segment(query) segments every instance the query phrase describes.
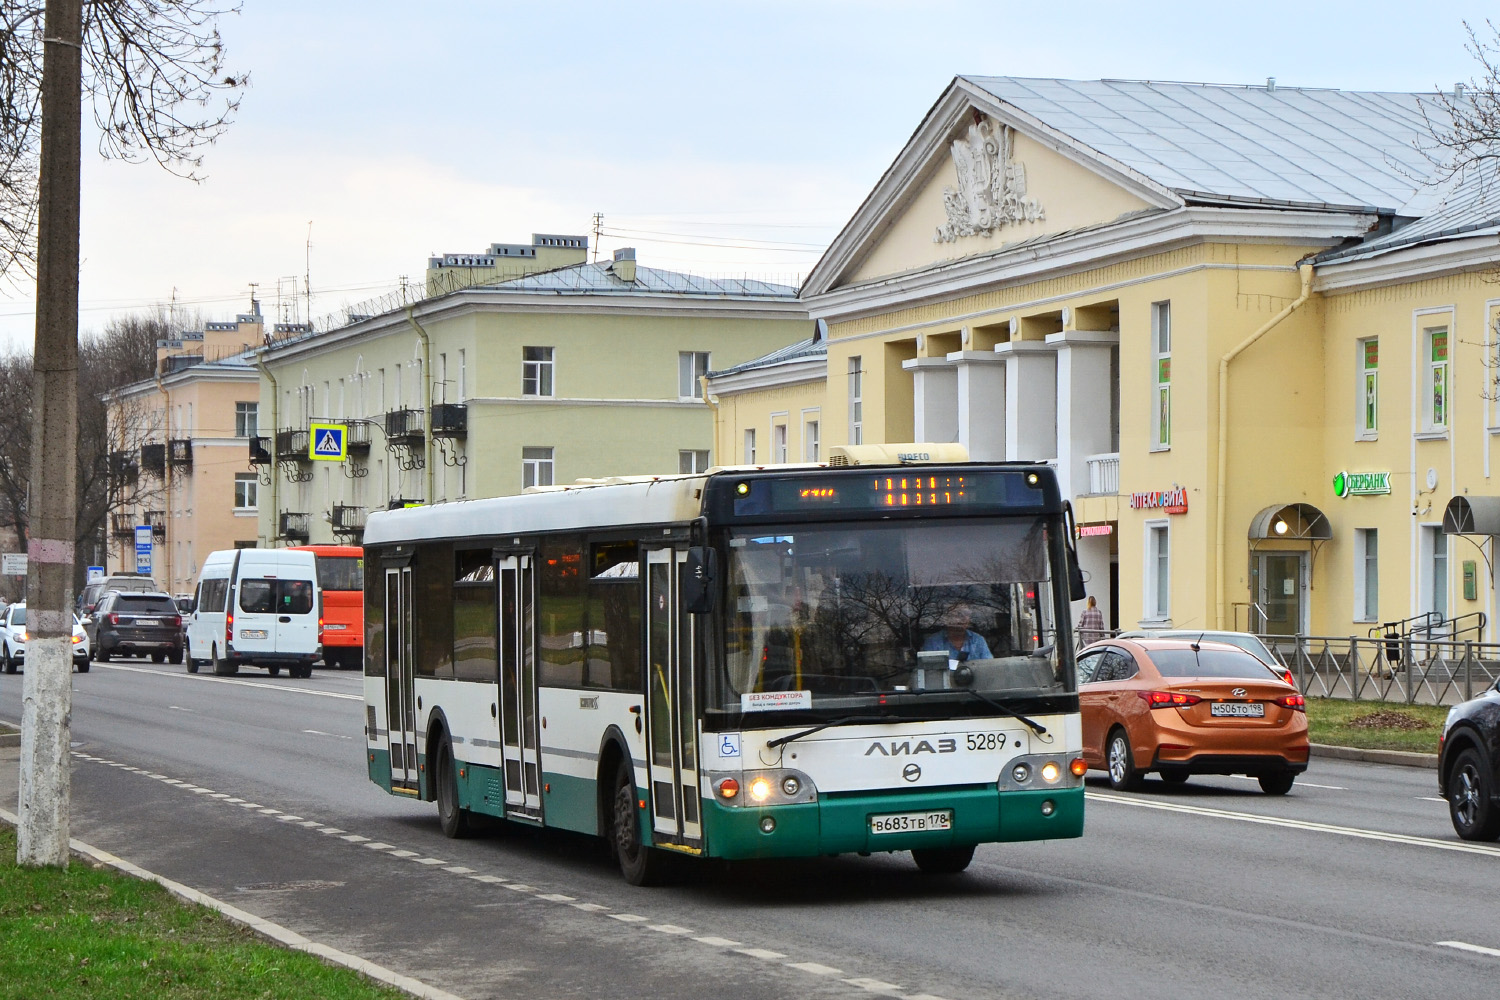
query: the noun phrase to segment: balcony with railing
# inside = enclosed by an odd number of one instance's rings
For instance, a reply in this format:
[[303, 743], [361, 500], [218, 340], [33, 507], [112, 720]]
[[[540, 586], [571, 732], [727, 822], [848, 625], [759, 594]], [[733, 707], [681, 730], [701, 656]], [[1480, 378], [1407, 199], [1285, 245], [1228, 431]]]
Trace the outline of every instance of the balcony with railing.
[[118, 484], [131, 484], [137, 482], [139, 471], [139, 461], [137, 453], [133, 451], [120, 450], [109, 453], [109, 472], [111, 480]]
[[388, 445], [413, 447], [421, 444], [425, 438], [424, 421], [425, 411], [414, 409], [401, 409], [385, 413], [384, 428]]
[[303, 512], [281, 512], [278, 521], [278, 536], [289, 541], [307, 542], [310, 538], [310, 515]]
[[162, 443], [147, 443], [140, 446], [140, 469], [159, 477], [165, 475], [166, 465], [166, 445]]
[[1108, 453], [1085, 456], [1087, 471], [1087, 495], [1117, 495], [1119, 491], [1119, 453]]
[[466, 436], [467, 426], [467, 406], [463, 404], [434, 404], [431, 408], [431, 433], [434, 438], [462, 439]]
[[365, 507], [359, 506], [336, 504], [331, 507], [330, 520], [333, 533], [337, 536], [361, 536], [365, 529], [367, 514]]
[[144, 523], [152, 528], [153, 539], [162, 540], [166, 538], [167, 528], [167, 512], [163, 510], [146, 510], [144, 516]]
[[310, 431], [306, 429], [284, 429], [276, 431], [275, 454], [278, 461], [290, 461], [311, 462], [310, 451]]
[[111, 535], [118, 538], [129, 538], [134, 536], [136, 524], [136, 515], [132, 512], [117, 512], [110, 513]]
[[193, 447], [191, 439], [181, 438], [168, 440], [167, 462], [170, 466], [176, 468], [191, 468], [193, 461]]
[[253, 466], [270, 465], [273, 460], [271, 438], [263, 436], [253, 436], [248, 439], [249, 464]]
[[364, 419], [347, 420], [346, 427], [346, 442], [348, 453], [352, 455], [367, 455], [371, 447], [371, 434], [372, 422]]

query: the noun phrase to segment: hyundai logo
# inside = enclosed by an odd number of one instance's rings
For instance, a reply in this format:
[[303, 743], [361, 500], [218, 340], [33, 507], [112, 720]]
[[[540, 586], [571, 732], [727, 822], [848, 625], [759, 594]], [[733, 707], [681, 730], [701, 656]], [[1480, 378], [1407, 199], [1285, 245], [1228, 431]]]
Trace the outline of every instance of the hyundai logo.
[[1231, 690], [1232, 697], [1244, 697], [1248, 694], [1247, 689], [1241, 687], [1236, 687]]
[[915, 782], [920, 779], [922, 772], [920, 766], [914, 763], [909, 763], [903, 768], [902, 777], [909, 782]]

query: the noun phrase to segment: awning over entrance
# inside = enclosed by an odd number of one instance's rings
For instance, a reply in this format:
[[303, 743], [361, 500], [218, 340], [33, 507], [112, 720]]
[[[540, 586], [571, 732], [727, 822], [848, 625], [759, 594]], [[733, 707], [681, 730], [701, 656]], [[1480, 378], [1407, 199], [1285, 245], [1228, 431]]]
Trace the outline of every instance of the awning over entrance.
[[1251, 521], [1248, 537], [1252, 540], [1289, 540], [1322, 541], [1330, 539], [1332, 535], [1331, 525], [1326, 516], [1314, 506], [1302, 502], [1283, 505], [1273, 505], [1262, 510]]
[[1444, 534], [1471, 535], [1500, 535], [1500, 497], [1480, 496], [1458, 496], [1450, 500], [1444, 512], [1443, 529]]

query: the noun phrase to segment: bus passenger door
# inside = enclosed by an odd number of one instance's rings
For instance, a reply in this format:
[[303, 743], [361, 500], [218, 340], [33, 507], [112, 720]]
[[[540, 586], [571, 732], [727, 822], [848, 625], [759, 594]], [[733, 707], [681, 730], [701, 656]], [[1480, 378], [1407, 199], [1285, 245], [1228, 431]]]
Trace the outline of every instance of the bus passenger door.
[[418, 780], [418, 769], [413, 685], [412, 632], [412, 572], [409, 566], [385, 570], [385, 618], [387, 633], [385, 651], [387, 737], [393, 784], [409, 783], [414, 789]]
[[683, 611], [680, 588], [687, 552], [670, 549], [648, 550], [646, 555], [648, 579], [647, 678], [648, 777], [651, 795], [654, 830], [666, 838], [694, 843], [701, 841], [696, 714], [694, 616]]
[[499, 712], [507, 813], [536, 818], [541, 816], [535, 651], [535, 598], [533, 560], [530, 554], [500, 555], [496, 563], [499, 623], [500, 671]]

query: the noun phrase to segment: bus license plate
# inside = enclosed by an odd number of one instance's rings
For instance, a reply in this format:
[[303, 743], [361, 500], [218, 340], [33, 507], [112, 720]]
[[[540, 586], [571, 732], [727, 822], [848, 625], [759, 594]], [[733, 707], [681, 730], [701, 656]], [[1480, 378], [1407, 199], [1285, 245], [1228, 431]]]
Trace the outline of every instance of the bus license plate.
[[870, 833], [875, 834], [891, 834], [896, 833], [951, 830], [952, 811], [928, 812], [876, 815], [870, 816]]
[[1265, 707], [1264, 703], [1215, 702], [1210, 705], [1210, 716], [1221, 717], [1244, 717], [1263, 718], [1265, 714]]

